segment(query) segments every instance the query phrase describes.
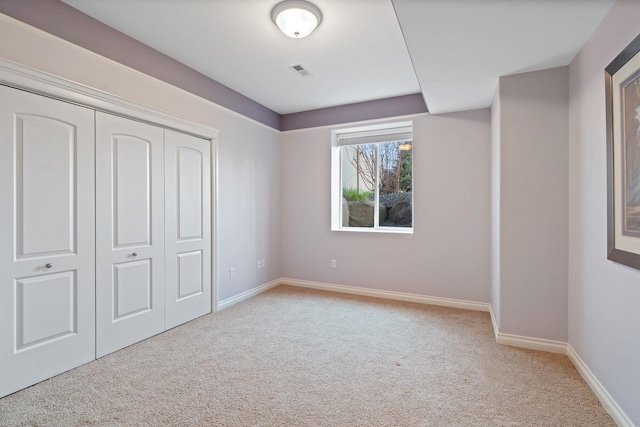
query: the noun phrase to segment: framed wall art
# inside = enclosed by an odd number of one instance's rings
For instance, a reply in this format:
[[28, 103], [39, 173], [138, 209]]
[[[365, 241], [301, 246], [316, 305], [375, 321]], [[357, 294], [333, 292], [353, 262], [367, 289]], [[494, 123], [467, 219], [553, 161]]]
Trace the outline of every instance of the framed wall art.
[[640, 52], [640, 36], [638, 36], [605, 68], [606, 102], [607, 160], [608, 212], [608, 259], [640, 270]]

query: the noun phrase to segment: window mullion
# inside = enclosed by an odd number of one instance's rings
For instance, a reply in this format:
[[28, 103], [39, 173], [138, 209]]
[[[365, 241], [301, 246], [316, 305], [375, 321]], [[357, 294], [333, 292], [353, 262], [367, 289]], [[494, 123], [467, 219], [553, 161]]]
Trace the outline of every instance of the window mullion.
[[374, 229], [379, 229], [379, 198], [380, 176], [379, 151], [380, 144], [376, 144], [375, 157], [375, 171], [376, 169], [375, 178], [374, 201]]

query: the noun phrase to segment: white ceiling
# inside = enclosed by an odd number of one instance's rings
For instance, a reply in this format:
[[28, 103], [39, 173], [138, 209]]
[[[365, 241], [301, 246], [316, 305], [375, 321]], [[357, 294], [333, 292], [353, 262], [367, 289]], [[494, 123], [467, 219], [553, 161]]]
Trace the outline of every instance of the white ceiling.
[[568, 65], [586, 42], [616, 0], [393, 0], [428, 108], [434, 114], [488, 107], [491, 103], [497, 86], [498, 77], [518, 73]]
[[[432, 114], [487, 107], [491, 104], [499, 76], [565, 65], [570, 62], [616, 0], [392, 0], [312, 0], [323, 12], [323, 21], [316, 31], [305, 39], [292, 39], [283, 35], [271, 21], [269, 13], [278, 0], [62, 0], [67, 4], [140, 41], [279, 113], [284, 114], [422, 92]], [[300, 63], [313, 74], [303, 78], [288, 68]]]

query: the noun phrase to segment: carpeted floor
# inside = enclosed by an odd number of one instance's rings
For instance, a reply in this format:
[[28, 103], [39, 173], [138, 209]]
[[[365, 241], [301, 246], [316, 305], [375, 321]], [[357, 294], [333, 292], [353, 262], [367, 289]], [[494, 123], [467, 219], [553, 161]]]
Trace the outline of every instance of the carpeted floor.
[[281, 286], [218, 313], [204, 317], [9, 396], [0, 400], [0, 426], [442, 426], [611, 426], [615, 425], [566, 356], [496, 345], [488, 313], [345, 295]]

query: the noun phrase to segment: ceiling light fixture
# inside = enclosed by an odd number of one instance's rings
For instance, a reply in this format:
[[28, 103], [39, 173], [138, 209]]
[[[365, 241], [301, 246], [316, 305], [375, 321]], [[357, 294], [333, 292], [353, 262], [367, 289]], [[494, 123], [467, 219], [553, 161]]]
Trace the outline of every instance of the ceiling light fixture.
[[315, 5], [303, 0], [286, 0], [276, 5], [273, 9], [271, 15], [273, 21], [284, 34], [293, 38], [302, 38], [308, 36], [322, 22], [322, 15], [320, 10]]

